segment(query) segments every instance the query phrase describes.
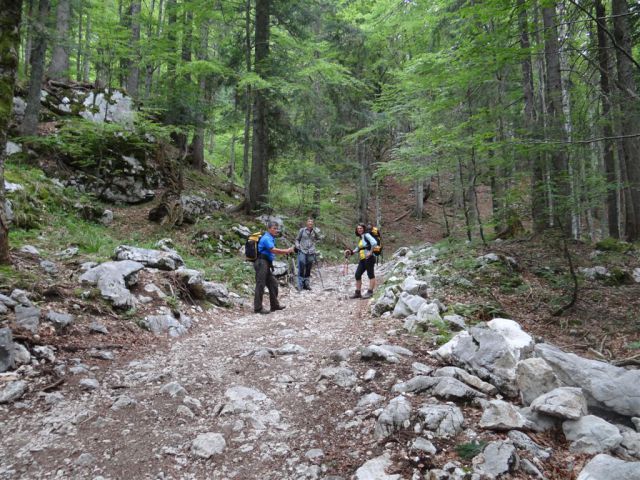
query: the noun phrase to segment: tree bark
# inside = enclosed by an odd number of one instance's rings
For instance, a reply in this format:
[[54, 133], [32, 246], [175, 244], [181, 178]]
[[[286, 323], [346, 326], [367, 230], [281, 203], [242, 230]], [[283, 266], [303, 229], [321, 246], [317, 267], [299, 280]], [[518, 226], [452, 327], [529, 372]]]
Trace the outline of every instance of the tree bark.
[[358, 190], [359, 206], [359, 221], [366, 224], [369, 220], [368, 210], [369, 192], [369, 163], [368, 158], [369, 158], [366, 146], [363, 141], [358, 141], [357, 146], [357, 156], [360, 169], [360, 176], [358, 184], [359, 186]]
[[134, 99], [138, 98], [139, 79], [140, 73], [139, 65], [140, 61], [139, 57], [140, 55], [139, 51], [140, 35], [141, 31], [140, 22], [140, 16], [141, 4], [140, 0], [133, 0], [130, 5], [129, 13], [131, 32], [131, 42], [130, 46], [132, 50], [131, 61], [129, 59], [127, 85], [127, 91]]
[[[542, 14], [545, 33], [544, 51], [547, 73], [546, 79], [547, 105], [547, 112], [549, 127], [547, 134], [549, 139], [564, 143], [566, 139], [563, 118], [562, 91], [560, 61], [560, 51], [558, 37], [556, 6], [555, 1], [551, 6], [542, 8]], [[553, 215], [554, 223], [561, 228], [565, 236], [571, 236], [571, 211], [570, 207], [571, 199], [567, 156], [564, 150], [557, 148], [551, 153], [552, 167], [551, 183], [552, 187]]]
[[12, 112], [15, 81], [19, 63], [20, 31], [19, 32], [22, 10], [22, 0], [0, 0], [0, 45], [4, 46], [0, 52], [0, 264], [10, 264], [9, 245], [9, 231], [5, 208], [4, 169], [6, 152], [7, 132]]
[[68, 81], [70, 64], [69, 61], [69, 30], [71, 14], [71, 9], [70, 0], [58, 0], [58, 4], [56, 14], [56, 33], [51, 62], [49, 67], [48, 76], [55, 80]]
[[27, 0], [26, 3], [27, 7], [26, 18], [24, 23], [23, 34], [25, 38], [24, 43], [24, 52], [23, 73], [25, 78], [28, 78], [30, 73], [29, 70], [31, 54], [33, 42], [33, 13], [35, 6], [35, 0]]
[[[243, 141], [243, 183], [245, 200], [249, 198], [249, 185], [250, 181], [249, 158], [249, 154], [251, 143], [252, 100], [252, 92], [251, 87], [247, 84], [245, 95], [245, 115]], [[251, 0], [246, 0], [245, 9], [245, 54], [246, 70], [249, 74], [252, 69], [251, 52], [252, 54], [251, 35]]]
[[599, 66], [603, 124], [602, 128], [605, 139], [603, 144], [604, 154], [604, 162], [607, 185], [607, 197], [606, 204], [608, 231], [609, 237], [620, 238], [619, 221], [618, 189], [615, 162], [613, 136], [610, 79], [610, 67], [608, 51], [609, 47], [606, 32], [606, 12], [602, 0], [594, 0], [597, 22], [598, 60]]
[[[200, 171], [204, 171], [205, 159], [204, 153], [205, 133], [205, 111], [208, 105], [208, 99], [209, 97], [207, 85], [207, 75], [201, 73], [198, 79], [200, 103], [197, 107], [196, 120], [196, 127], [191, 147], [192, 152], [191, 165], [193, 169]], [[208, 44], [209, 28], [208, 21], [204, 20], [200, 29], [200, 43], [197, 55], [198, 60], [208, 60]]]
[[[518, 18], [520, 34], [520, 46], [523, 51], [521, 66], [523, 81], [524, 107], [524, 124], [528, 135], [535, 137], [535, 131], [537, 123], [536, 116], [533, 73], [530, 50], [531, 46], [529, 35], [528, 13], [526, 9], [524, 0], [518, 0]], [[545, 205], [544, 170], [542, 157], [538, 152], [528, 153], [531, 170], [531, 210], [534, 232], [538, 233], [544, 230], [546, 226]]]
[[40, 106], [40, 95], [44, 73], [45, 56], [47, 44], [46, 24], [49, 12], [49, 0], [39, 0], [38, 15], [37, 20], [33, 23], [34, 35], [34, 47], [31, 53], [31, 74], [29, 84], [27, 99], [27, 106], [21, 128], [22, 135], [35, 135], [37, 131]]
[[88, 13], [86, 18], [85, 33], [85, 49], [82, 65], [82, 79], [85, 83], [89, 81], [90, 69], [90, 60], [91, 34], [91, 19]]
[[637, 99], [637, 89], [634, 77], [634, 66], [630, 59], [632, 45], [631, 41], [629, 21], [629, 9], [626, 0], [612, 0], [612, 11], [615, 41], [619, 48], [616, 51], [616, 58], [619, 90], [617, 98], [619, 109], [621, 115], [620, 122], [622, 135], [627, 137], [622, 140], [623, 157], [621, 161], [625, 166], [627, 186], [625, 188], [625, 198], [626, 196], [624, 219], [626, 241], [636, 241], [640, 239], [640, 144], [638, 138], [634, 136], [640, 127], [640, 110]]
[[[254, 91], [253, 126], [253, 145], [251, 174], [249, 190], [248, 210], [252, 212], [260, 210], [268, 204], [269, 182], [269, 158], [270, 152], [268, 122], [268, 109], [267, 92], [263, 89]], [[255, 72], [262, 78], [267, 78], [269, 74], [269, 44], [270, 22], [270, 0], [256, 0], [255, 15], [255, 58], [254, 62]]]
[[82, 46], [83, 42], [83, 0], [78, 0], [78, 27], [76, 57], [76, 81], [82, 81], [82, 62], [83, 50]]

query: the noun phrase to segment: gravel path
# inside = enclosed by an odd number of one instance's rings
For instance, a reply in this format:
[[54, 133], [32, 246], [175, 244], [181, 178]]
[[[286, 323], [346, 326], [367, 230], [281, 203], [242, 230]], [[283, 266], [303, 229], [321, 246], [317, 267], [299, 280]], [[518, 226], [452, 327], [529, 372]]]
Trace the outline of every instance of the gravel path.
[[[171, 342], [169, 347], [126, 361], [116, 353], [116, 358], [84, 372], [82, 360], [69, 365], [66, 383], [54, 393], [29, 395], [21, 403], [0, 407], [0, 478], [139, 478], [284, 479], [349, 478], [363, 463], [381, 452], [373, 437], [375, 418], [371, 411], [354, 411], [359, 399], [375, 390], [390, 400], [389, 387], [408, 370], [413, 360], [426, 361], [426, 346], [415, 344], [416, 338], [402, 336], [398, 320], [370, 318], [369, 301], [346, 299], [353, 282], [353, 264], [345, 277], [341, 267], [323, 268], [324, 289], [316, 276], [311, 293], [282, 288], [281, 297], [287, 309], [268, 315], [257, 315], [238, 310], [213, 309], [201, 315], [189, 334]], [[408, 346], [417, 356], [398, 365], [364, 363], [357, 350], [376, 341]], [[372, 367], [378, 370], [375, 378], [366, 380], [365, 375]], [[97, 386], [85, 380], [97, 379]]]

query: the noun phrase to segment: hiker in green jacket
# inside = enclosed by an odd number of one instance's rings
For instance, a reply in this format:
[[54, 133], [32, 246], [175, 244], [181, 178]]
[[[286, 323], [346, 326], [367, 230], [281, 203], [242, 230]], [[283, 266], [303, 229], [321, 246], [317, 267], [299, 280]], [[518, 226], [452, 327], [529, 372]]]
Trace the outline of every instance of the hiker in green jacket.
[[[351, 250], [345, 250], [345, 258], [358, 252], [359, 256], [359, 262], [355, 273], [356, 287], [355, 292], [350, 298], [354, 299], [361, 298], [370, 298], [373, 294], [376, 284], [374, 269], [375, 265], [375, 256], [372, 249], [377, 245], [375, 238], [370, 234], [366, 232], [366, 227], [363, 223], [359, 223], [356, 227], [355, 232], [359, 239], [355, 249]], [[369, 281], [369, 288], [365, 294], [361, 294], [362, 276], [366, 270]]]

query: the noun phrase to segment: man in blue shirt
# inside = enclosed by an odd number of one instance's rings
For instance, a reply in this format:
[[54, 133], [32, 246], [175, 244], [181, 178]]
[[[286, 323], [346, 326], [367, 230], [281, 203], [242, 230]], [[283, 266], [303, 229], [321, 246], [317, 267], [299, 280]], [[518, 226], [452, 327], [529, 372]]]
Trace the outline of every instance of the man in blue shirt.
[[275, 242], [275, 237], [278, 231], [278, 224], [270, 220], [267, 224], [267, 230], [258, 243], [258, 257], [254, 263], [254, 267], [256, 274], [256, 285], [254, 297], [254, 313], [266, 314], [271, 313], [263, 308], [262, 303], [265, 285], [269, 291], [270, 311], [276, 311], [286, 308], [278, 303], [278, 283], [272, 273], [272, 264], [276, 254], [285, 255], [293, 252], [295, 248], [281, 249], [277, 248]]

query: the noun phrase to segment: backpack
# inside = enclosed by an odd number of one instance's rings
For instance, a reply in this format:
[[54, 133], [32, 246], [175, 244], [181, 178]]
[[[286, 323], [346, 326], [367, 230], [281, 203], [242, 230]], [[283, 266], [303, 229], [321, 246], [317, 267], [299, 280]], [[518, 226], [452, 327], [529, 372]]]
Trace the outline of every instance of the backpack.
[[258, 249], [258, 244], [263, 235], [263, 232], [255, 232], [250, 235], [247, 239], [245, 243], [245, 254], [246, 260], [252, 262], [257, 259], [259, 254]]
[[382, 254], [383, 246], [381, 238], [381, 233], [379, 227], [369, 225], [367, 228], [366, 233], [368, 233], [376, 240], [377, 244], [373, 249], [373, 253], [377, 256]]

